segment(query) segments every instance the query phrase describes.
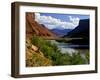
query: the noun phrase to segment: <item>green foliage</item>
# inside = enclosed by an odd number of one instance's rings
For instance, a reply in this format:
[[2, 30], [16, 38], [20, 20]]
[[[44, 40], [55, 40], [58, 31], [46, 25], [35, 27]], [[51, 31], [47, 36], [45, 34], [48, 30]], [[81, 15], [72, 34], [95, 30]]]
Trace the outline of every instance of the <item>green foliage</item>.
[[71, 61], [71, 56], [68, 54], [61, 54], [60, 52], [60, 56], [58, 53], [58, 55], [55, 62], [56, 65], [70, 65], [71, 64], [70, 59]]
[[72, 55], [71, 63], [74, 65], [77, 65], [77, 63], [80, 64], [85, 64], [86, 62], [84, 58], [80, 55], [80, 53], [75, 54], [74, 52]]
[[[42, 38], [37, 36], [33, 36], [32, 40], [32, 44], [37, 45], [35, 46], [39, 47], [40, 51], [42, 51], [45, 57], [46, 57], [51, 60], [52, 60], [52, 65], [72, 65], [81, 64], [85, 64], [86, 62], [86, 60], [79, 54], [81, 53], [74, 53], [71, 55], [68, 53], [64, 53], [66, 54], [61, 53], [61, 52], [58, 48], [56, 44], [51, 44], [51, 42], [46, 40]], [[89, 57], [87, 53], [86, 57], [89, 62]]]
[[90, 55], [88, 51], [87, 51], [86, 55], [84, 56], [86, 56], [86, 60], [89, 65], [90, 59]]

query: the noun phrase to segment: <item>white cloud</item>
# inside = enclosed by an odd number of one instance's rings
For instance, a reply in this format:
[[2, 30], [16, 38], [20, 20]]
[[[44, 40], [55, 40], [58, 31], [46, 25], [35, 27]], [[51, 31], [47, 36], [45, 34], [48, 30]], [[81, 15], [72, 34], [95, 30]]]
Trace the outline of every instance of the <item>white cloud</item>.
[[77, 26], [79, 23], [80, 19], [77, 17], [73, 18], [75, 17], [69, 16], [70, 20], [70, 22], [71, 20], [73, 24]]
[[59, 19], [55, 18], [51, 16], [41, 16], [40, 13], [35, 13], [35, 20], [41, 24], [44, 24], [47, 28], [51, 29], [55, 28], [64, 29], [73, 29], [79, 25], [79, 23], [80, 19], [77, 17], [75, 17], [69, 16], [69, 22], [67, 21], [62, 21]]

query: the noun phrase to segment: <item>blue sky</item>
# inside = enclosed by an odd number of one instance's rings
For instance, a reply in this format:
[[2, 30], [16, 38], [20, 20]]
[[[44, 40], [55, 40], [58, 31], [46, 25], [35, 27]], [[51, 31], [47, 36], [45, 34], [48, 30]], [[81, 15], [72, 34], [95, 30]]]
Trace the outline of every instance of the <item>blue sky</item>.
[[68, 16], [79, 17], [77, 18], [84, 19], [89, 19], [89, 15], [85, 15], [73, 14], [61, 14], [49, 13], [40, 13], [41, 16], [51, 16], [55, 18], [60, 19], [63, 21], [69, 21], [69, 20]]
[[62, 14], [48, 13], [35, 13], [35, 17], [37, 18], [35, 18], [37, 22], [41, 23], [39, 24], [44, 24], [48, 29], [52, 29], [56, 28], [61, 29], [73, 29], [79, 25], [79, 21], [83, 19], [88, 19], [91, 17], [89, 15], [85, 15], [73, 14]]

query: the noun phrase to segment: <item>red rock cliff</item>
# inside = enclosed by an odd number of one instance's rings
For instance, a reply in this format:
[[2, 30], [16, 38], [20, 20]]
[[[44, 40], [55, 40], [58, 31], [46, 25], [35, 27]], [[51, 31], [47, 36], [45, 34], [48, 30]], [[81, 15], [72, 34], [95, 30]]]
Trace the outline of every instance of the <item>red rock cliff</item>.
[[42, 25], [35, 21], [35, 14], [30, 12], [26, 13], [26, 36], [31, 37], [33, 35], [45, 37], [55, 37], [57, 36], [53, 33], [43, 25]]

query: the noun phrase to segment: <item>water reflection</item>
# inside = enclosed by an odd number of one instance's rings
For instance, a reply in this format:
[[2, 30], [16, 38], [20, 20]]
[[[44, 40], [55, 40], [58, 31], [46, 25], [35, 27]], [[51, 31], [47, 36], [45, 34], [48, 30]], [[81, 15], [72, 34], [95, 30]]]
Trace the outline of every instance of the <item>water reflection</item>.
[[58, 42], [55, 40], [51, 40], [49, 41], [53, 44], [56, 44], [61, 52], [65, 54], [66, 53], [70, 54], [71, 55], [75, 53], [76, 53], [80, 52], [83, 57], [85, 54], [89, 49], [88, 50], [89, 46], [90, 45], [76, 45], [62, 42]]

